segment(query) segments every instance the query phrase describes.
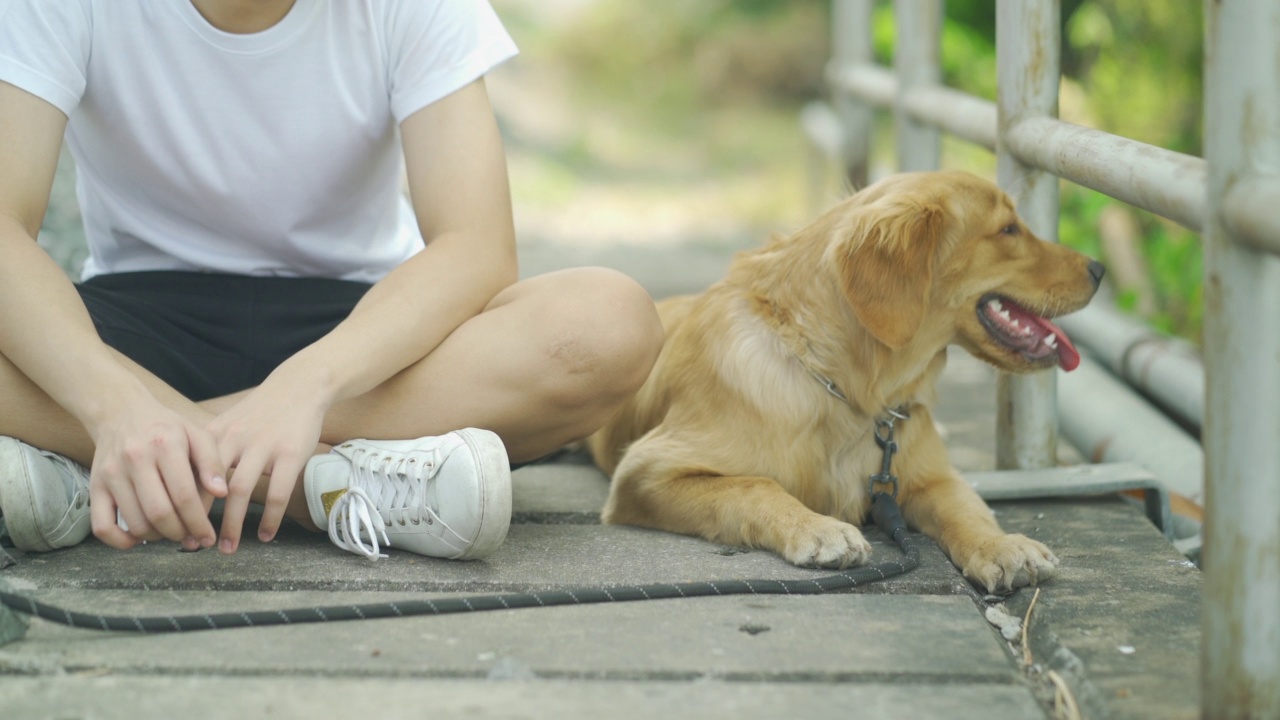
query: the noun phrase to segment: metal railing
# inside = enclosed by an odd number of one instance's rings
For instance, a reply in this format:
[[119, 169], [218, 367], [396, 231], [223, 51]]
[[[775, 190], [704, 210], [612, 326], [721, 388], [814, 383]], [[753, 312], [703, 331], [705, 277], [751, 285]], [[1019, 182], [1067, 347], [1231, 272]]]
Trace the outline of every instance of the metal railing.
[[[1205, 579], [1202, 666], [1204, 716], [1216, 718], [1280, 717], [1280, 256], [1280, 3], [1267, 0], [1206, 0], [1207, 46], [1205, 64], [1204, 160], [1057, 120], [1061, 10], [1058, 0], [997, 0], [997, 101], [993, 103], [942, 86], [939, 56], [943, 0], [893, 0], [898, 37], [892, 69], [874, 63], [871, 28], [874, 0], [833, 0], [833, 58], [828, 70], [839, 137], [819, 144], [838, 148], [845, 173], [856, 188], [866, 184], [875, 107], [893, 111], [899, 168], [923, 171], [939, 167], [942, 131], [996, 152], [998, 183], [1013, 196], [1026, 223], [1041, 237], [1057, 240], [1059, 176], [1202, 232], [1205, 252], [1205, 404], [1202, 436], [1205, 454]], [[999, 377], [997, 464], [1002, 469], [1047, 468], [1055, 464], [1057, 440], [1055, 374]], [[825, 124], [810, 116], [810, 128]]]

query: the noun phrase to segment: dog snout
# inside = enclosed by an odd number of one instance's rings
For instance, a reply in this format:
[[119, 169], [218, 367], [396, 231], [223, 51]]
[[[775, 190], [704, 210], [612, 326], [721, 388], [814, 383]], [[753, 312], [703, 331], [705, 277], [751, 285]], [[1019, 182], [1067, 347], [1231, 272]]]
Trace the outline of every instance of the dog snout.
[[1090, 276], [1095, 287], [1099, 287], [1105, 274], [1105, 266], [1095, 260], [1090, 260], [1087, 267]]

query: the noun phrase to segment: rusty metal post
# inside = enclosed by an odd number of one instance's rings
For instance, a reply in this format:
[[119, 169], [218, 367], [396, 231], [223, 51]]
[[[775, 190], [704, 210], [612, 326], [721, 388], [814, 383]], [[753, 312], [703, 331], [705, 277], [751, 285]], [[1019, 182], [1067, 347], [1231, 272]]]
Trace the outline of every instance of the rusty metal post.
[[[832, 101], [843, 126], [841, 162], [845, 179], [851, 190], [862, 189], [869, 182], [870, 144], [874, 128], [874, 109], [871, 104], [837, 88]], [[860, 65], [869, 65], [874, 62], [872, 16], [873, 0], [835, 0], [833, 5], [832, 28], [832, 49], [833, 63], [836, 68], [845, 68]]]
[[[1004, 136], [1023, 119], [1057, 116], [1060, 55], [1059, 0], [999, 0], [997, 6], [998, 116], [997, 181], [1014, 198], [1020, 214], [1034, 233], [1048, 240], [1057, 241], [1059, 202], [1057, 177], [1021, 162], [1005, 145]], [[996, 448], [997, 466], [1002, 469], [1026, 469], [1052, 467], [1057, 461], [1056, 376], [1051, 372], [1017, 376], [1001, 373], [997, 387], [998, 418]]]
[[[1266, 254], [1234, 229], [1257, 226], [1236, 216], [1241, 206], [1231, 198], [1260, 197], [1253, 189], [1275, 184], [1280, 168], [1280, 3], [1249, 0], [1208, 0], [1205, 4], [1207, 35], [1205, 117], [1205, 155], [1209, 166], [1208, 189], [1209, 213], [1205, 225], [1205, 321], [1206, 407], [1203, 440], [1206, 452], [1206, 518], [1203, 563], [1205, 571], [1202, 661], [1203, 718], [1280, 718], [1280, 331], [1280, 257]], [[1254, 215], [1274, 215], [1276, 207], [1247, 207]]]
[[894, 58], [895, 73], [898, 78], [897, 97], [894, 109], [897, 153], [900, 171], [937, 170], [941, 157], [941, 133], [935, 126], [923, 124], [908, 113], [903, 99], [914, 87], [938, 85], [942, 79], [939, 57], [943, 7], [942, 0], [895, 0], [894, 4], [897, 30]]

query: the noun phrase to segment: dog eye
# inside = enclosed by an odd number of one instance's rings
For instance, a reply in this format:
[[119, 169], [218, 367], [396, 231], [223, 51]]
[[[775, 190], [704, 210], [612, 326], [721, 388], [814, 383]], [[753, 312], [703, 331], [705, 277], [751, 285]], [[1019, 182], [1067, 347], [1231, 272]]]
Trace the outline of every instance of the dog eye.
[[1018, 223], [1012, 223], [1002, 228], [1000, 232], [1006, 235], [1015, 235], [1019, 234], [1020, 230]]

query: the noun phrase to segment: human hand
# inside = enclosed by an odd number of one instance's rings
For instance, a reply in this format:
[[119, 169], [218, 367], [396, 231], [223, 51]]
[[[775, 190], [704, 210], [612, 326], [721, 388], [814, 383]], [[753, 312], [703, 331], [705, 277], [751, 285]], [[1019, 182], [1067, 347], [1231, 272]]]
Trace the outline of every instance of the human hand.
[[263, 542], [270, 542], [277, 533], [298, 478], [318, 444], [327, 402], [312, 392], [298, 389], [299, 385], [274, 375], [212, 421], [208, 427], [217, 440], [220, 456], [227, 467], [234, 467], [228, 486], [218, 549], [225, 554], [234, 553], [240, 542], [244, 520], [253, 491], [263, 475], [269, 475], [263, 515], [259, 525], [258, 538]]
[[[126, 550], [141, 541], [165, 538], [181, 543], [189, 550], [212, 546], [217, 538], [207, 513], [214, 497], [227, 494], [224, 472], [214, 439], [194, 418], [186, 418], [147, 395], [122, 404], [103, 422], [88, 428], [96, 447], [90, 474], [90, 515], [94, 535], [107, 545]], [[129, 529], [118, 526], [117, 512]]]

